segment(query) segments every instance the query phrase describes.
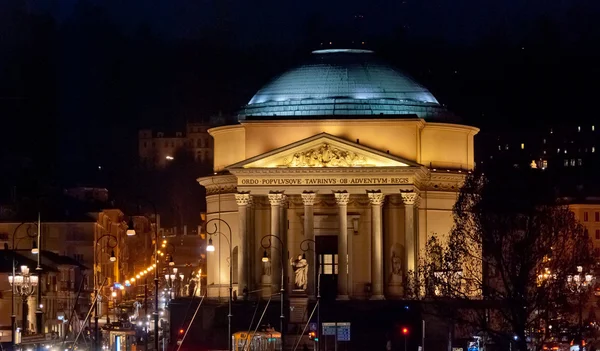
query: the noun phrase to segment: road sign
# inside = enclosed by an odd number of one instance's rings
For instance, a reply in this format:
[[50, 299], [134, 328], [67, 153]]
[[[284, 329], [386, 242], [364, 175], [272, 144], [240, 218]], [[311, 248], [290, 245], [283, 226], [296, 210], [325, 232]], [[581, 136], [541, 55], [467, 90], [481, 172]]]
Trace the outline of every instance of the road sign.
[[322, 335], [326, 335], [325, 336], [329, 335], [331, 336], [336, 335], [336, 323], [322, 323]]
[[313, 323], [315, 322], [309, 324], [309, 331], [314, 332], [316, 332], [318, 328], [317, 327], [317, 323]]
[[351, 323], [347, 322], [343, 322], [341, 323], [337, 323], [337, 340], [340, 341], [350, 341], [351, 332], [350, 334]]

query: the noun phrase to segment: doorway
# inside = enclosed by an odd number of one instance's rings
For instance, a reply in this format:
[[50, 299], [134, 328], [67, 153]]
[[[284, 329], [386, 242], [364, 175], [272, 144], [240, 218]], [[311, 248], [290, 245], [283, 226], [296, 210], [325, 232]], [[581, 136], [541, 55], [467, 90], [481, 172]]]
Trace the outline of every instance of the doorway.
[[325, 235], [321, 236], [316, 236], [317, 265], [318, 272], [320, 272], [320, 290], [321, 298], [331, 300], [335, 299], [337, 294], [338, 257], [337, 248], [337, 236], [331, 235]]

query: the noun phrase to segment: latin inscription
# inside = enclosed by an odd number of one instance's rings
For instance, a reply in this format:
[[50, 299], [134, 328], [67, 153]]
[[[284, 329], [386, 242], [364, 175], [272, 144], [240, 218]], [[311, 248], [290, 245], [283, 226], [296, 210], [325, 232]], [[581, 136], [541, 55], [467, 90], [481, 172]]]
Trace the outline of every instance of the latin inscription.
[[365, 178], [262, 178], [243, 178], [238, 182], [242, 185], [255, 185], [259, 186], [280, 185], [286, 186], [301, 185], [388, 185], [409, 184], [409, 178], [403, 177], [367, 177]]

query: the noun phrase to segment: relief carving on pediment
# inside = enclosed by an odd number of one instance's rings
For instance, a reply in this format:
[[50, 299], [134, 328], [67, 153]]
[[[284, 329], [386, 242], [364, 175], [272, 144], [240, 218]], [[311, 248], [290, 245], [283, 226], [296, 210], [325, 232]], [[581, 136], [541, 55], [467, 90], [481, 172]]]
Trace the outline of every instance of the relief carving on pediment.
[[345, 150], [332, 146], [327, 143], [323, 143], [322, 145], [305, 151], [294, 153], [291, 157], [283, 159], [283, 166], [286, 167], [362, 167], [367, 166], [367, 162], [366, 158], [352, 151]]

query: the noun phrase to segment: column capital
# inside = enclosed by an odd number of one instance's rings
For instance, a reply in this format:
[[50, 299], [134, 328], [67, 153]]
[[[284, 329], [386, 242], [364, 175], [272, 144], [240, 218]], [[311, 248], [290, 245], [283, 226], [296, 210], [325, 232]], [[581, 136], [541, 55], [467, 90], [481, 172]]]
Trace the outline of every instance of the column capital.
[[304, 206], [313, 206], [315, 202], [317, 193], [313, 192], [303, 192], [301, 195]]
[[248, 193], [238, 193], [234, 195], [238, 206], [248, 206], [251, 201], [251, 195]]
[[401, 196], [404, 204], [407, 205], [413, 205], [418, 206], [419, 201], [419, 197], [417, 193], [415, 192], [401, 192]]
[[281, 192], [272, 192], [268, 194], [268, 198], [271, 205], [272, 206], [282, 206], [285, 202], [286, 196]]
[[337, 205], [347, 205], [349, 201], [350, 195], [347, 191], [336, 191], [338, 192], [334, 192], [334, 194]]
[[385, 195], [378, 190], [377, 191], [373, 191], [367, 190], [367, 194], [371, 205], [379, 205], [379, 206], [383, 204], [385, 197]]

